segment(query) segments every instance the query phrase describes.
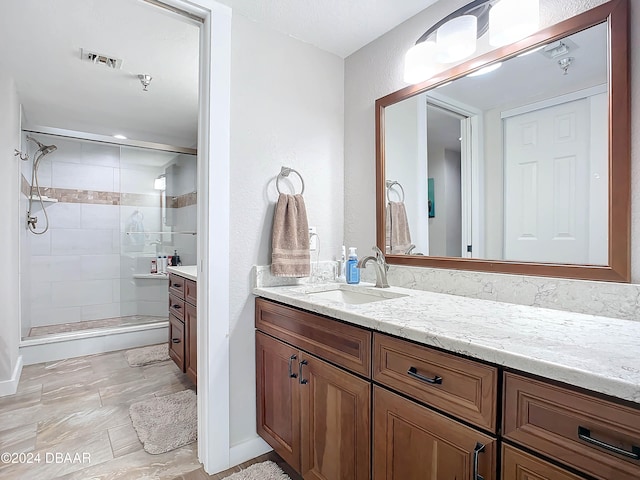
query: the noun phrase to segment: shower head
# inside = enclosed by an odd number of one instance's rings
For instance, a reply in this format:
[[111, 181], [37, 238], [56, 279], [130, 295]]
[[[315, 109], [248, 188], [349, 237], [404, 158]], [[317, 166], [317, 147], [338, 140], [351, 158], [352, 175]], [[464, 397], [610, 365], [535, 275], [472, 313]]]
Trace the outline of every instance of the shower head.
[[28, 135], [26, 137], [27, 139], [32, 141], [38, 145], [39, 149], [36, 153], [41, 152], [42, 156], [46, 155], [58, 149], [56, 145], [50, 145], [48, 146], [43, 144], [36, 139]]

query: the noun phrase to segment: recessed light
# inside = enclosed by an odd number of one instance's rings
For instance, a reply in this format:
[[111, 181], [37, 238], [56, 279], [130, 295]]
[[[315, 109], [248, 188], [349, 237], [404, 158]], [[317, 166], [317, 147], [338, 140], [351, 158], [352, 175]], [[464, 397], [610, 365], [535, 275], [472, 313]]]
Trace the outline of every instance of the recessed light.
[[116, 134], [112, 136], [114, 137], [114, 138], [123, 140], [127, 139], [127, 137], [121, 134]]
[[474, 77], [486, 74], [496, 70], [501, 67], [502, 63], [503, 62], [500, 62], [496, 63], [480, 69], [472, 73], [467, 75], [467, 77]]

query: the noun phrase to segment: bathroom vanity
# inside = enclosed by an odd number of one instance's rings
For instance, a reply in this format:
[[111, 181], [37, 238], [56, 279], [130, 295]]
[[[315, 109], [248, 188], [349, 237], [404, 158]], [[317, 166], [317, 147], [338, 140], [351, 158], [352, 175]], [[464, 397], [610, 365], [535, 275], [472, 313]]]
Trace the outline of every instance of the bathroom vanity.
[[607, 480], [628, 480], [640, 478], [640, 369], [636, 358], [640, 324], [636, 322], [398, 288], [376, 289], [371, 287], [329, 284], [255, 288], [256, 310], [257, 408], [258, 433], [293, 467], [306, 478], [367, 479], [545, 479], [562, 480], [588, 478]]
[[171, 358], [193, 383], [197, 385], [197, 271], [195, 266], [186, 266], [184, 267], [168, 267], [169, 277], [169, 353]]

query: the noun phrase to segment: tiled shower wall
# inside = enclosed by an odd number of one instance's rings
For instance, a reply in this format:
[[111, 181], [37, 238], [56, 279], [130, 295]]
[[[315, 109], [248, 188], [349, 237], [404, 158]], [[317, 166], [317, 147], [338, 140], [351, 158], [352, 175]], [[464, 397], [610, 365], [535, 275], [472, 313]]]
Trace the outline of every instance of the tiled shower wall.
[[[22, 285], [23, 308], [22, 317], [22, 334], [26, 335], [30, 327], [134, 315], [167, 316], [167, 280], [133, 278], [136, 273], [148, 273], [151, 260], [159, 253], [173, 253], [173, 246], [161, 243], [169, 235], [145, 234], [136, 238], [126, 234], [132, 227], [132, 219], [147, 232], [162, 232], [161, 192], [153, 188], [154, 179], [164, 171], [164, 163], [170, 163], [169, 154], [160, 153], [162, 158], [151, 158], [159, 152], [53, 137], [41, 136], [39, 140], [44, 143], [58, 145], [58, 150], [43, 158], [38, 173], [43, 195], [60, 200], [45, 207], [49, 218], [49, 230], [41, 236], [28, 233], [24, 236], [22, 267], [28, 269]], [[38, 217], [38, 232], [44, 225], [44, 215], [36, 202], [33, 210]], [[30, 162], [24, 162], [23, 170], [27, 188], [31, 179]], [[27, 143], [32, 153], [35, 147]]]

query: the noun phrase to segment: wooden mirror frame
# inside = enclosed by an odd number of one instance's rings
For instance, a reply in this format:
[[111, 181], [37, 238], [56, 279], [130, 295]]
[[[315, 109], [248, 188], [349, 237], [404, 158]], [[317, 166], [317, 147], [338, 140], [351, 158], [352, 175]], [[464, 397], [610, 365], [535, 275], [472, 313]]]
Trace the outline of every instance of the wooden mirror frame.
[[609, 163], [609, 250], [608, 254], [609, 264], [604, 266], [505, 261], [468, 258], [401, 255], [386, 255], [388, 263], [401, 265], [568, 278], [626, 282], [630, 282], [630, 242], [631, 214], [630, 197], [631, 193], [630, 124], [630, 108], [628, 0], [614, 0], [542, 30], [514, 44], [502, 47], [440, 73], [423, 83], [409, 86], [378, 99], [375, 103], [376, 121], [376, 243], [381, 250], [385, 252], [385, 155], [384, 128], [385, 108], [405, 99], [422, 93], [439, 85], [464, 76], [491, 63], [513, 57], [522, 51], [557, 40], [600, 23], [607, 22], [609, 43], [608, 57], [609, 105], [608, 141]]

